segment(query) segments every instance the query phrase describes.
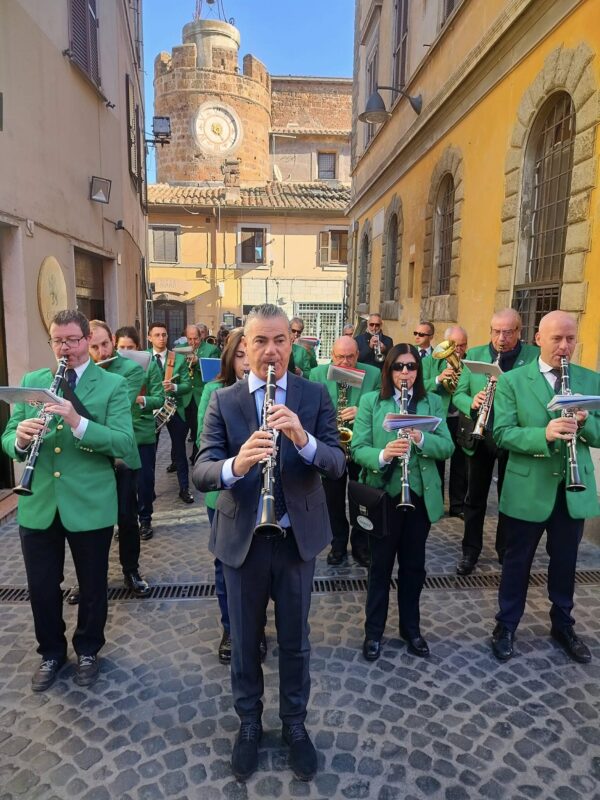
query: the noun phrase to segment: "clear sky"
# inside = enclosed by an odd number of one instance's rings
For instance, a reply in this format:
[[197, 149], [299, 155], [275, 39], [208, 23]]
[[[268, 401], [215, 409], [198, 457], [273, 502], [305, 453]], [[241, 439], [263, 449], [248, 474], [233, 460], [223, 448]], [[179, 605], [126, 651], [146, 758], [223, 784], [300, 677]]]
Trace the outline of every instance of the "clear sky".
[[[354, 0], [315, 0], [300, 3], [296, 0], [223, 0], [226, 19], [233, 19], [241, 34], [240, 57], [250, 52], [261, 60], [272, 75], [315, 75], [335, 77], [352, 77]], [[153, 113], [153, 66], [156, 55], [161, 51], [171, 51], [172, 47], [182, 43], [182, 27], [194, 18], [196, 0], [143, 0], [146, 132], [150, 132]], [[153, 148], [149, 148], [148, 160], [148, 180], [153, 183], [155, 177]], [[204, 0], [202, 17], [215, 17], [217, 4], [209, 5]]]

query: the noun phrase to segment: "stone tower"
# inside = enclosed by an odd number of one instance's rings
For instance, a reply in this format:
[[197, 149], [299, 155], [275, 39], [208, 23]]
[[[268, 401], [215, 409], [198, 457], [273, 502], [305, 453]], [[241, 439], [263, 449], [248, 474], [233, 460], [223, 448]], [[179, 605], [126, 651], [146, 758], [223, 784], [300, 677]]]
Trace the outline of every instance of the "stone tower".
[[183, 44], [173, 48], [171, 55], [162, 51], [156, 58], [154, 74], [155, 115], [171, 117], [172, 144], [156, 150], [158, 182], [175, 183], [223, 182], [225, 173], [233, 174], [233, 181], [237, 183], [238, 169], [230, 167], [238, 159], [240, 184], [265, 182], [270, 178], [269, 161], [269, 134], [271, 118], [271, 86], [270, 77], [264, 65], [250, 54], [243, 58], [243, 74], [239, 71], [238, 60], [240, 33], [234, 26], [221, 20], [196, 19], [183, 28]]

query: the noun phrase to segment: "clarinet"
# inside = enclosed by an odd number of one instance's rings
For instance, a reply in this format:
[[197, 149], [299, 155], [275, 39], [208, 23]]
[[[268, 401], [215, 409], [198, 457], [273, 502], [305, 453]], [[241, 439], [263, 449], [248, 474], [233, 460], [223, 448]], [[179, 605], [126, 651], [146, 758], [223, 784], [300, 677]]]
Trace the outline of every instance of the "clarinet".
[[[581, 480], [578, 466], [576, 444], [576, 433], [566, 441], [567, 448], [568, 480], [565, 487], [567, 491], [577, 492], [584, 491], [586, 487]], [[560, 395], [573, 395], [570, 387], [569, 364], [567, 357], [561, 357], [561, 378]], [[563, 409], [560, 415], [564, 418], [573, 418], [576, 412], [572, 409]]]
[[[476, 422], [473, 430], [472, 437], [478, 441], [484, 438], [493, 404], [496, 390], [496, 382], [492, 375], [488, 376], [485, 388], [485, 397], [479, 409]], [[499, 366], [500, 356], [500, 350], [493, 363]]]
[[[400, 458], [401, 474], [401, 488], [400, 499], [396, 506], [398, 508], [414, 509], [415, 507], [411, 499], [409, 481], [409, 463], [411, 451], [410, 445], [411, 441], [410, 434], [404, 429], [399, 429], [397, 435], [397, 439], [406, 439], [409, 443], [409, 450]], [[402, 379], [400, 391], [400, 404], [399, 413], [405, 416], [408, 412], [408, 382]]]
[[[24, 472], [20, 484], [13, 488], [14, 493], [23, 496], [29, 496], [33, 494], [31, 487], [34, 471], [38, 456], [45, 437], [48, 433], [49, 427], [54, 415], [44, 411], [43, 406], [36, 418], [43, 421], [43, 426], [39, 433], [33, 437], [26, 462]], [[58, 366], [54, 378], [50, 387], [50, 391], [56, 393], [64, 377], [68, 362], [68, 357], [64, 356], [59, 359]]]
[[275, 402], [276, 392], [276, 378], [274, 365], [269, 363], [267, 373], [261, 430], [270, 432], [273, 439], [273, 453], [265, 457], [263, 461], [263, 485], [261, 491], [262, 502], [261, 517], [253, 532], [265, 535], [277, 535], [283, 533], [283, 529], [277, 523], [275, 508], [274, 487], [274, 472], [276, 463], [278, 431], [268, 428], [268, 415]]

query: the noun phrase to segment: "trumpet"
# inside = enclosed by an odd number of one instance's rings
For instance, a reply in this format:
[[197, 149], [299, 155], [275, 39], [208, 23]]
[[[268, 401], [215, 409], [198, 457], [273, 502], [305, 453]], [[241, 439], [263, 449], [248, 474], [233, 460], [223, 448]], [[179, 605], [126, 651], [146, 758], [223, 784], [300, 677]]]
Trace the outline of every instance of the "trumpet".
[[[473, 430], [472, 437], [478, 441], [484, 438], [493, 405], [496, 388], [496, 381], [492, 375], [488, 375], [487, 382], [485, 388], [485, 397], [478, 411], [476, 422]], [[499, 367], [500, 355], [499, 351], [494, 362], [492, 362]]]
[[[567, 447], [567, 461], [569, 473], [567, 482], [565, 487], [567, 491], [577, 492], [584, 491], [586, 487], [581, 480], [578, 466], [576, 444], [576, 433], [566, 441]], [[561, 357], [560, 363], [561, 375], [560, 395], [573, 395], [570, 387], [569, 364], [567, 357]], [[575, 409], [563, 409], [561, 413], [561, 417], [575, 417]]]
[[376, 341], [374, 347], [374, 360], [378, 363], [383, 363], [385, 360], [385, 355], [382, 351], [381, 346], [381, 340], [379, 335], [376, 335]]
[[463, 367], [461, 358], [456, 353], [456, 343], [450, 340], [442, 340], [434, 349], [431, 356], [436, 359], [446, 359], [448, 365], [453, 371], [453, 375], [449, 378], [444, 378], [440, 381], [444, 389], [451, 394], [455, 392], [457, 387], [461, 372]]
[[272, 536], [282, 534], [284, 529], [277, 523], [275, 507], [274, 487], [275, 477], [274, 473], [276, 464], [278, 431], [268, 428], [268, 416], [275, 402], [276, 390], [276, 381], [275, 368], [273, 364], [268, 364], [262, 419], [261, 430], [271, 432], [273, 439], [273, 453], [265, 457], [262, 462], [263, 466], [263, 485], [261, 490], [262, 506], [260, 520], [253, 532]]
[[[411, 450], [410, 444], [411, 440], [410, 435], [406, 429], [399, 429], [397, 435], [397, 439], [407, 439], [409, 443], [409, 448], [405, 455], [401, 456], [401, 488], [400, 499], [396, 506], [398, 508], [414, 509], [415, 507], [411, 499], [409, 481], [409, 465]], [[405, 416], [408, 412], [408, 381], [401, 381], [400, 396], [399, 413]]]
[[[37, 418], [43, 422], [43, 426], [39, 433], [34, 436], [29, 451], [21, 481], [13, 490], [15, 494], [23, 496], [29, 496], [33, 494], [31, 485], [35, 467], [43, 441], [48, 432], [51, 421], [54, 415], [47, 412], [42, 408], [38, 414]], [[57, 370], [49, 390], [56, 393], [62, 382], [64, 377], [68, 362], [68, 357], [64, 356], [59, 359]]]

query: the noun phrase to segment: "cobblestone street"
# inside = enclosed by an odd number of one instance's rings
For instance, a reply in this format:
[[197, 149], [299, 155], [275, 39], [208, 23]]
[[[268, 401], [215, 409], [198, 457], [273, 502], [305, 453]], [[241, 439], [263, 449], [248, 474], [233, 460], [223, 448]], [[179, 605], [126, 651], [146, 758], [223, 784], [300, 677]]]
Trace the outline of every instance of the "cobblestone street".
[[[216, 651], [221, 633], [216, 599], [111, 600], [100, 680], [88, 691], [74, 685], [72, 664], [45, 694], [30, 692], [30, 675], [38, 663], [28, 602], [0, 603], [0, 800], [51, 798], [158, 800], [164, 798], [199, 800], [287, 797], [467, 800], [471, 798], [586, 800], [600, 797], [600, 594], [597, 584], [577, 585], [575, 614], [578, 630], [593, 649], [592, 665], [575, 665], [549, 638], [548, 601], [544, 587], [530, 589], [527, 611], [517, 635], [515, 657], [503, 666], [494, 660], [488, 644], [497, 602], [495, 589], [426, 589], [422, 604], [422, 630], [433, 650], [429, 660], [410, 657], [398, 635], [398, 619], [392, 603], [381, 660], [370, 666], [361, 656], [364, 594], [360, 592], [316, 593], [311, 604], [312, 692], [308, 725], [320, 754], [320, 771], [308, 785], [295, 780], [287, 765], [287, 750], [281, 745], [278, 711], [277, 647], [271, 608], [267, 628], [269, 651], [265, 664], [265, 728], [259, 770], [246, 785], [234, 781], [229, 760], [238, 723], [230, 696], [228, 670], [217, 662]], [[162, 437], [154, 539], [143, 544], [141, 569], [151, 583], [212, 582], [214, 569], [207, 549], [208, 521], [200, 501], [188, 508], [177, 499], [176, 478], [165, 474], [167, 436]], [[453, 575], [460, 545], [462, 522], [446, 517], [432, 529], [428, 546], [428, 574]], [[15, 521], [0, 527], [2, 587], [26, 585]], [[342, 569], [327, 567], [323, 553], [317, 563], [316, 576], [365, 577], [366, 571], [349, 561]], [[600, 569], [600, 547], [585, 539], [580, 550], [579, 570]], [[491, 546], [496, 517], [490, 515], [480, 573], [498, 573]], [[116, 547], [112, 547], [110, 586], [121, 585]], [[541, 547], [533, 571], [542, 573], [548, 560]], [[73, 630], [75, 610], [65, 605], [68, 633]], [[64, 586], [73, 578], [70, 560]]]

